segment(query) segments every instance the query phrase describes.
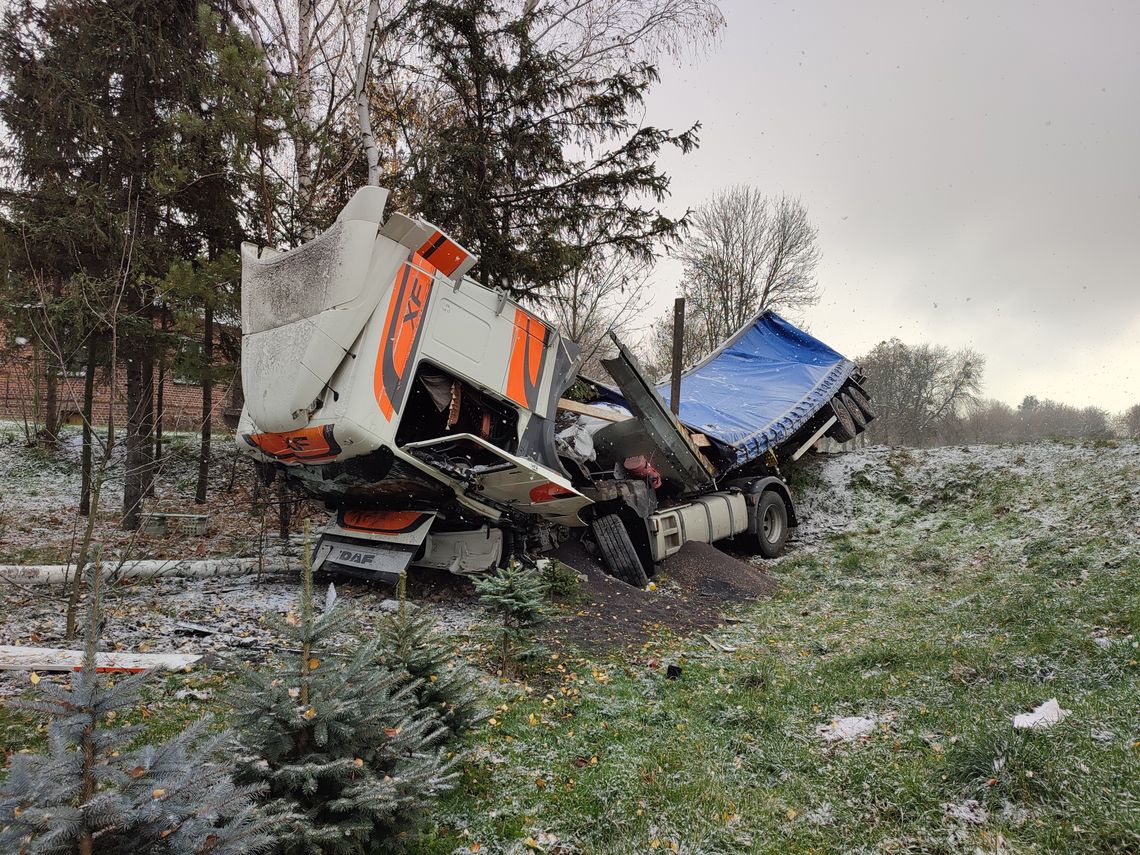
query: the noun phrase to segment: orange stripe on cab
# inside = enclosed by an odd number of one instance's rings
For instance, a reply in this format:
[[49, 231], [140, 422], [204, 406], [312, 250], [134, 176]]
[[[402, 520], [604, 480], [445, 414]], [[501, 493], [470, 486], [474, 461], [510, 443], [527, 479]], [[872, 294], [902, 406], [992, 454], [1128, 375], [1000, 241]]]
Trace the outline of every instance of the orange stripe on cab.
[[385, 418], [391, 421], [395, 412], [400, 408], [407, 385], [423, 318], [432, 286], [434, 266], [415, 253], [411, 260], [402, 265], [395, 278], [385, 320], [374, 372], [374, 395]]
[[545, 342], [547, 331], [545, 324], [522, 309], [515, 307], [514, 328], [505, 394], [516, 403], [533, 410], [538, 402], [538, 390], [545, 358]]
[[456, 243], [439, 231], [435, 231], [432, 235], [417, 251], [423, 258], [431, 263], [445, 275], [450, 277], [468, 257], [468, 253]]

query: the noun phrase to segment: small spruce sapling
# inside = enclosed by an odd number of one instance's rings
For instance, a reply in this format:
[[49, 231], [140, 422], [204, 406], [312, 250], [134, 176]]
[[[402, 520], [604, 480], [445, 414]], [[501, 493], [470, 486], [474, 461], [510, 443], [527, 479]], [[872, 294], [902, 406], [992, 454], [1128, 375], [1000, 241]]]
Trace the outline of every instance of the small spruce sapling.
[[552, 597], [575, 598], [580, 592], [581, 583], [578, 572], [573, 568], [556, 559], [550, 558], [541, 558], [536, 564], [548, 593]]
[[252, 803], [257, 786], [234, 786], [229, 767], [216, 761], [226, 735], [206, 735], [207, 720], [202, 720], [163, 743], [131, 749], [144, 730], [139, 726], [107, 726], [114, 715], [139, 706], [139, 690], [150, 672], [115, 681], [98, 673], [95, 665], [100, 621], [100, 570], [97, 560], [93, 570], [83, 665], [66, 686], [40, 681], [37, 700], [11, 702], [11, 706], [48, 715], [48, 754], [14, 754], [7, 779], [0, 781], [0, 851], [7, 853], [78, 853], [82, 855], [126, 855], [255, 853], [271, 850], [278, 819], [258, 811]]
[[439, 717], [450, 741], [460, 738], [486, 718], [489, 713], [480, 694], [476, 671], [461, 660], [453, 644], [437, 631], [432, 613], [427, 608], [415, 608], [406, 603], [406, 574], [402, 573], [398, 585], [398, 610], [382, 615], [377, 628], [381, 664], [405, 672], [417, 685], [415, 691], [419, 706], [433, 710]]
[[534, 631], [546, 618], [544, 603], [547, 588], [537, 570], [512, 558], [505, 567], [500, 568], [495, 574], [474, 580], [474, 586], [482, 602], [500, 618], [497, 640], [504, 677], [513, 673], [516, 662], [532, 655], [539, 649], [534, 640]]
[[416, 684], [408, 682], [403, 672], [379, 665], [376, 642], [362, 645], [351, 657], [339, 657], [328, 640], [345, 627], [348, 617], [342, 605], [334, 604], [320, 616], [314, 613], [310, 547], [306, 538], [299, 615], [290, 614], [279, 628], [301, 653], [295, 661], [246, 674], [232, 696], [241, 739], [238, 767], [242, 780], [267, 784], [269, 798], [294, 815], [280, 844], [280, 853], [333, 855], [374, 852], [406, 833], [436, 797], [452, 787], [457, 775], [444, 759], [439, 744], [446, 732], [435, 715], [416, 706]]

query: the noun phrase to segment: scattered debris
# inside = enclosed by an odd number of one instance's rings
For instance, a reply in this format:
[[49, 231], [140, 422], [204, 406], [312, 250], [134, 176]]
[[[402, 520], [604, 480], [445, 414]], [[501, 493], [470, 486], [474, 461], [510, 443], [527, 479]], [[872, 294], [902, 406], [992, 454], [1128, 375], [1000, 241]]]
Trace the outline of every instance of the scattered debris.
[[715, 649], [722, 652], [732, 653], [737, 651], [736, 647], [718, 642], [708, 635], [706, 634], [702, 634], [702, 638], [711, 646]]
[[1070, 711], [1061, 708], [1056, 698], [1051, 698], [1040, 705], [1030, 712], [1017, 715], [1013, 718], [1013, 726], [1017, 729], [1044, 729], [1058, 723], [1068, 716]]
[[[83, 666], [84, 651], [52, 648], [0, 645], [0, 670], [59, 671], [79, 670]], [[173, 653], [157, 654], [117, 652], [100, 652], [96, 654], [96, 669], [100, 672], [140, 672], [154, 669], [177, 670], [189, 667], [203, 658], [199, 655], [189, 655]]]
[[867, 735], [874, 731], [876, 721], [875, 717], [857, 716], [852, 716], [832, 720], [829, 724], [819, 725], [816, 729], [816, 734], [828, 742], [851, 741]]
[[202, 624], [185, 621], [177, 621], [174, 626], [177, 633], [197, 636], [201, 637], [217, 634], [219, 630]]

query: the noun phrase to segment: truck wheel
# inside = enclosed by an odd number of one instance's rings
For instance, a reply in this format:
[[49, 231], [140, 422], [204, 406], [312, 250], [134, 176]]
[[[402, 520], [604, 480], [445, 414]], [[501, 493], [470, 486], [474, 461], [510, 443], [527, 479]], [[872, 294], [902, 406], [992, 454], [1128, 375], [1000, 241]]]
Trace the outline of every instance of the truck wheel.
[[873, 420], [876, 416], [876, 412], [867, 397], [861, 392], [853, 387], [848, 387], [849, 394], [863, 414], [867, 421]]
[[827, 432], [827, 436], [841, 443], [854, 439], [857, 433], [855, 422], [840, 398], [837, 396], [831, 400], [830, 405], [833, 413], [837, 420]]
[[601, 552], [609, 574], [622, 581], [635, 587], [644, 588], [648, 583], [648, 579], [621, 518], [614, 513], [597, 518], [592, 524], [593, 535]]
[[782, 498], [773, 490], [767, 490], [760, 495], [756, 510], [756, 520], [757, 530], [740, 537], [742, 544], [748, 551], [768, 559], [776, 558], [782, 553], [788, 536], [788, 526], [787, 509]]
[[868, 423], [865, 415], [852, 397], [844, 393], [841, 398], [847, 410], [859, 431], [865, 430]]

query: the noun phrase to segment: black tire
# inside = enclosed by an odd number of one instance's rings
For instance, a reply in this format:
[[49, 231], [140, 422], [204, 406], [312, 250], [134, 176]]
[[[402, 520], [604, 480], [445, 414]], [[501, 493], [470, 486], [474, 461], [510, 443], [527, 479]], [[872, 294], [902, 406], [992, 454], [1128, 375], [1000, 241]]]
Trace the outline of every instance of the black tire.
[[756, 531], [739, 536], [738, 540], [747, 551], [769, 559], [777, 558], [783, 552], [788, 536], [788, 512], [782, 497], [774, 490], [767, 490], [760, 495], [756, 509]]
[[853, 387], [849, 387], [848, 392], [851, 398], [862, 412], [868, 422], [876, 418], [876, 413], [867, 396], [857, 389]]
[[609, 574], [630, 585], [643, 589], [648, 583], [647, 576], [627, 531], [620, 517], [614, 513], [597, 518], [592, 524], [593, 536], [601, 552]]
[[853, 418], [839, 397], [834, 397], [829, 404], [837, 420], [827, 432], [828, 436], [841, 443], [854, 439], [856, 435], [856, 428]]
[[851, 416], [859, 431], [864, 430], [867, 426], [867, 420], [864, 414], [858, 405], [848, 394], [844, 393], [841, 398], [846, 408]]

